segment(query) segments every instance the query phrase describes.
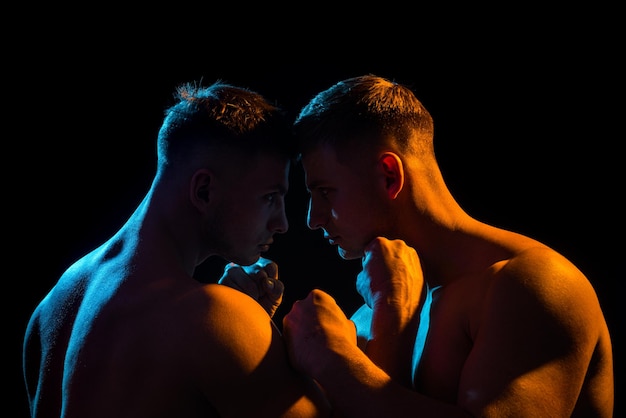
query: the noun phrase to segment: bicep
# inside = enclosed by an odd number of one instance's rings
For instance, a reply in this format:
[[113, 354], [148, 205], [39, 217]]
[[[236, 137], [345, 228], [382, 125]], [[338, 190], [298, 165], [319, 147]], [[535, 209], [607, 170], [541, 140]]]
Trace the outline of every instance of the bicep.
[[[486, 299], [472, 350], [465, 364], [460, 381], [458, 403], [477, 415], [492, 416], [523, 413], [540, 416], [570, 414], [584, 378], [586, 361], [592, 350], [591, 338], [584, 329], [585, 315], [571, 306], [578, 296], [577, 290], [564, 287], [560, 277], [549, 277], [540, 273], [531, 277], [524, 270], [521, 275], [498, 278]], [[551, 276], [558, 276], [559, 271], [547, 270]]]
[[227, 301], [218, 309], [212, 309], [208, 332], [212, 335], [207, 355], [212, 357], [204, 378], [206, 385], [207, 395], [224, 415], [244, 416], [309, 417], [325, 416], [329, 414], [329, 407], [318, 386], [310, 379], [297, 373], [290, 365], [287, 352], [282, 337], [266, 312], [253, 300], [237, 292], [237, 295], [228, 295]]

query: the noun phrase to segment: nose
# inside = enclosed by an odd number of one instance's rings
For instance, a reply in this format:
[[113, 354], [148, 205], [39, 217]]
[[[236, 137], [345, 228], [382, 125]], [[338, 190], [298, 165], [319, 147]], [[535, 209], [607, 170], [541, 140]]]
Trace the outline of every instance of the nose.
[[285, 208], [284, 203], [276, 213], [272, 220], [271, 229], [276, 233], [283, 233], [287, 232], [289, 226]]
[[323, 216], [322, 211], [314, 205], [312, 197], [310, 198], [308, 203], [307, 220], [307, 225], [311, 230], [315, 230], [321, 228], [325, 225], [325, 220]]

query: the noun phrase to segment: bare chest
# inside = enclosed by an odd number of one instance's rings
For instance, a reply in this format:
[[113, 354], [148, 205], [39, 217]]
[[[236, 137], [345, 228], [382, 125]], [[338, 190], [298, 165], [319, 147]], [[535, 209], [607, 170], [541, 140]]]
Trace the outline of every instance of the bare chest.
[[457, 285], [437, 290], [433, 295], [433, 299], [430, 308], [428, 329], [425, 341], [416, 340], [416, 345], [423, 344], [422, 355], [415, 371], [414, 385], [417, 390], [430, 396], [446, 401], [455, 402], [457, 397], [457, 391], [463, 367], [472, 349], [475, 334], [479, 325], [479, 318], [482, 305], [482, 299], [481, 292]]

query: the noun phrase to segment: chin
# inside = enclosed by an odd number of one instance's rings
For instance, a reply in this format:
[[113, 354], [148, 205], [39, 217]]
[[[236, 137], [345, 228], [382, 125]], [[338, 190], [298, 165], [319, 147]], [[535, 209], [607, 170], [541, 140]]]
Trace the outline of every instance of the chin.
[[260, 258], [260, 254], [257, 254], [249, 256], [247, 255], [242, 255], [230, 257], [229, 261], [230, 261], [241, 266], [248, 266], [253, 264], [257, 262]]
[[349, 260], [358, 259], [362, 258], [364, 254], [362, 250], [356, 251], [358, 250], [347, 250], [343, 248], [339, 247], [338, 248], [338, 253], [340, 257], [346, 260]]

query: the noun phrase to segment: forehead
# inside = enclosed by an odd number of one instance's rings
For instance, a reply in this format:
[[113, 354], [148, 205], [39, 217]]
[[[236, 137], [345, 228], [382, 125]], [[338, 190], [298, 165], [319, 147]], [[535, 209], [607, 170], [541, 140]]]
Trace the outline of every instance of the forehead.
[[350, 168], [344, 164], [340, 163], [335, 149], [329, 145], [325, 144], [310, 149], [302, 158], [302, 164], [305, 174], [307, 186], [311, 187], [319, 184], [334, 183], [339, 181], [346, 175]]
[[276, 154], [259, 154], [252, 156], [231, 160], [228, 170], [232, 175], [234, 179], [238, 179], [242, 182], [250, 184], [262, 185], [266, 183], [272, 185], [282, 185], [286, 184], [290, 165], [290, 158]]
[[306, 171], [310, 171], [318, 169], [323, 167], [328, 164], [335, 163], [337, 162], [337, 156], [335, 151], [330, 145], [323, 144], [309, 149], [306, 153], [302, 155], [302, 159], [301, 159], [303, 167]]

